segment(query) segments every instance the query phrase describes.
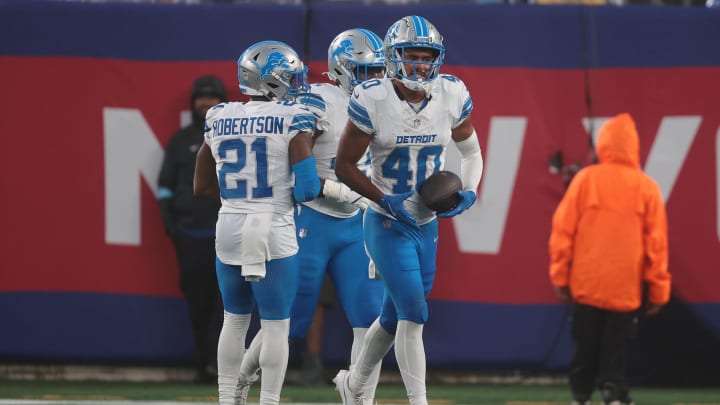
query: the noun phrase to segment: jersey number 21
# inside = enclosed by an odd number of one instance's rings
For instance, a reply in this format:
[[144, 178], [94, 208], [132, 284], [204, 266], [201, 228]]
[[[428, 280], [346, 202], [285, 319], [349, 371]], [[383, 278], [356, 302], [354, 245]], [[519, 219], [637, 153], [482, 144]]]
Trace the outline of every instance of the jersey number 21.
[[[219, 185], [221, 196], [225, 199], [248, 199], [248, 182], [244, 179], [254, 175], [256, 187], [251, 188], [251, 199], [272, 197], [272, 188], [268, 183], [268, 164], [266, 150], [267, 145], [266, 138], [256, 138], [251, 144], [250, 149], [255, 155], [255, 165], [248, 159], [247, 146], [241, 139], [233, 139], [224, 141], [219, 144], [218, 153], [221, 159], [227, 159], [228, 152], [235, 151], [237, 157], [237, 161], [223, 163], [219, 171]], [[235, 187], [228, 186], [234, 183]]]

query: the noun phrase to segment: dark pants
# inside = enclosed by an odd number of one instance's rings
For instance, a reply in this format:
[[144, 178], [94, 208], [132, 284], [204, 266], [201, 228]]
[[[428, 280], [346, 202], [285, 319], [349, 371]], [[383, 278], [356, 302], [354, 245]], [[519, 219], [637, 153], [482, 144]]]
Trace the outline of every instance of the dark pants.
[[636, 320], [636, 311], [628, 312], [613, 312], [586, 305], [576, 304], [574, 308], [572, 326], [572, 335], [575, 342], [575, 349], [571, 362], [569, 381], [574, 399], [582, 403], [589, 400], [595, 388], [599, 388], [603, 395], [603, 399], [606, 403], [616, 400], [629, 403], [627, 375], [629, 340], [634, 333]]
[[217, 345], [223, 319], [223, 308], [215, 268], [215, 238], [193, 238], [181, 235], [177, 235], [173, 238], [179, 267], [180, 286], [185, 298], [193, 331], [196, 352], [193, 361], [195, 367], [200, 373], [205, 372], [207, 366], [217, 368]]

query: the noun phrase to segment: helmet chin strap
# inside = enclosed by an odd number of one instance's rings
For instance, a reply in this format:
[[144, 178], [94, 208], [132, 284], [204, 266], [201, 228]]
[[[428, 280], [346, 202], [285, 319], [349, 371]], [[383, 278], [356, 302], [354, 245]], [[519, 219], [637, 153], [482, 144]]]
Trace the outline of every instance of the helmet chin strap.
[[423, 82], [415, 81], [404, 78], [400, 80], [403, 85], [408, 89], [414, 91], [421, 91], [425, 90], [423, 86]]
[[408, 89], [412, 91], [423, 91], [429, 93], [432, 87], [433, 81], [416, 81], [405, 78], [399, 79], [403, 85]]

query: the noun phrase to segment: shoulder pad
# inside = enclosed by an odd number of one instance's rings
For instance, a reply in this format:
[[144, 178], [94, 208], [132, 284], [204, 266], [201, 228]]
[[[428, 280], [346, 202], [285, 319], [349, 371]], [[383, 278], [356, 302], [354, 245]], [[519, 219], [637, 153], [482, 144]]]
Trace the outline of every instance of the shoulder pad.
[[370, 99], [379, 100], [384, 100], [387, 96], [387, 89], [386, 84], [390, 79], [384, 78], [386, 79], [373, 79], [366, 81], [355, 87], [352, 97], [356, 99], [359, 98], [359, 93], [362, 92], [366, 98]]
[[438, 78], [439, 84], [449, 91], [455, 91], [464, 89], [466, 86], [464, 82], [459, 78], [453, 75], [447, 74], [441, 74]]
[[207, 112], [205, 118], [206, 120], [214, 118], [220, 114], [229, 104], [230, 103], [225, 102], [216, 105], [210, 108]]
[[296, 100], [300, 105], [313, 114], [317, 122], [318, 129], [325, 131], [330, 126], [327, 117], [327, 106], [323, 97], [315, 93], [303, 93], [296, 98]]

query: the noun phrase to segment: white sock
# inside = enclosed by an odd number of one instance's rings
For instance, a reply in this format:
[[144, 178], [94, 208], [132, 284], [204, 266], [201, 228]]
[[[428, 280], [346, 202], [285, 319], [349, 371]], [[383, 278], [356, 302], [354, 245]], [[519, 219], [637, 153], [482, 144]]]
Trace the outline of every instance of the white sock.
[[260, 351], [262, 347], [262, 329], [260, 329], [254, 337], [246, 351], [240, 366], [239, 379], [240, 383], [245, 383], [254, 381], [260, 368]]
[[[363, 389], [364, 398], [370, 403], [372, 403], [375, 397], [375, 393], [379, 380], [382, 362], [379, 362], [372, 370], [368, 376]], [[364, 343], [368, 328], [353, 328], [353, 336], [354, 336], [351, 353], [351, 362], [350, 367], [352, 370]], [[384, 334], [387, 335], [392, 339], [392, 335]]]
[[374, 372], [379, 372], [382, 360], [392, 346], [394, 339], [393, 335], [388, 334], [381, 326], [377, 318], [366, 332], [362, 348], [350, 373], [349, 382], [349, 387], [352, 392], [356, 392], [364, 391], [370, 380], [370, 375]]
[[279, 404], [280, 399], [279, 395], [275, 396], [271, 394], [261, 392], [260, 401], [259, 400], [259, 405], [275, 405]]
[[244, 356], [245, 348], [245, 340], [250, 321], [251, 314], [241, 314], [241, 315], [224, 312], [224, 319], [218, 343], [218, 388], [219, 404], [224, 405], [235, 405], [235, 399], [236, 389], [238, 382], [240, 365]]
[[282, 320], [261, 320], [262, 340], [262, 345], [259, 356], [259, 362], [261, 370], [260, 405], [275, 405], [279, 403], [282, 386], [285, 378], [289, 352], [289, 346], [288, 342], [290, 319]]
[[423, 341], [422, 337], [423, 325], [409, 321], [400, 320], [397, 327], [395, 347], [395, 353], [398, 365], [407, 393], [410, 405], [427, 405], [426, 383], [425, 379], [426, 375], [426, 361]]

